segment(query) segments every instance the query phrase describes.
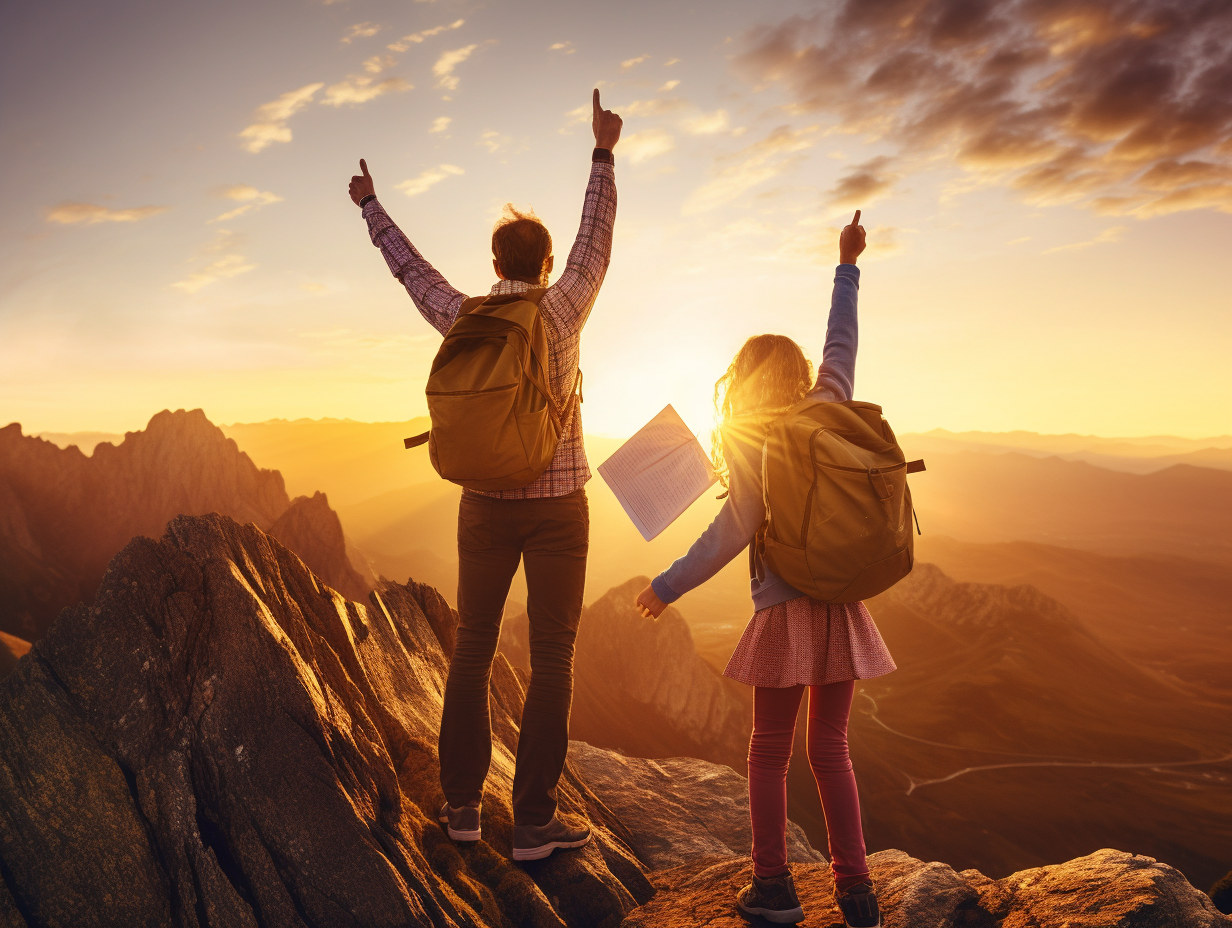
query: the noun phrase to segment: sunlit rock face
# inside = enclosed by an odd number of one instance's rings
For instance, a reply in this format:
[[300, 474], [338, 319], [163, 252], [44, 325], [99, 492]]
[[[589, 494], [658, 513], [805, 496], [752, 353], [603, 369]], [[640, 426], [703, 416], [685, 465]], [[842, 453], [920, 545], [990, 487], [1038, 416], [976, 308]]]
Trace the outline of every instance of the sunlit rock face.
[[297, 556], [253, 526], [211, 515], [175, 518], [160, 541], [136, 538], [113, 560], [93, 605], [69, 608], [0, 687], [0, 849], [5, 879], [0, 885], [0, 909], [13, 924], [242, 926], [507, 925], [613, 926], [652, 893], [641, 866], [621, 835], [622, 827], [570, 769], [559, 790], [563, 813], [592, 821], [596, 839], [588, 848], [524, 868], [507, 861], [511, 842], [510, 788], [523, 689], [506, 662], [497, 660], [493, 690], [494, 757], [484, 808], [484, 841], [468, 849], [448, 841], [435, 819], [439, 795], [436, 742], [454, 616], [434, 589], [385, 583], [364, 605], [349, 601], [319, 581]]
[[219, 512], [242, 523], [251, 522], [282, 539], [328, 584], [354, 598], [363, 598], [369, 587], [347, 560], [340, 525], [323, 494], [289, 500], [280, 473], [259, 468], [199, 410], [157, 413], [143, 431], [128, 433], [120, 444], [100, 443], [89, 458], [74, 446], [63, 449], [43, 439], [23, 435], [17, 423], [0, 429], [0, 630], [32, 641], [40, 638], [64, 607], [92, 600], [110, 560], [135, 536], [160, 537], [168, 521], [176, 516]]

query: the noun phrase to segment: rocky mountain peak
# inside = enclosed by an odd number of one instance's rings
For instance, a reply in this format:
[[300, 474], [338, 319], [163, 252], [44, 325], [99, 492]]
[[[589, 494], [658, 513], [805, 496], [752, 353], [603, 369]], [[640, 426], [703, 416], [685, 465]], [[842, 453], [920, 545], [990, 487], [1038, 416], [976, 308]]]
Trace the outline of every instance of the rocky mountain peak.
[[145, 430], [127, 433], [120, 444], [101, 443], [88, 458], [74, 446], [64, 449], [38, 438], [24, 435], [16, 423], [0, 431], [0, 565], [0, 629], [33, 640], [41, 636], [63, 607], [92, 599], [110, 559], [135, 536], [158, 537], [172, 517], [218, 512], [268, 530], [283, 520], [279, 530], [301, 550], [301, 555], [324, 579], [353, 596], [362, 596], [368, 587], [347, 561], [341, 528], [323, 496], [292, 505], [279, 472], [260, 468], [198, 410], [160, 411]]

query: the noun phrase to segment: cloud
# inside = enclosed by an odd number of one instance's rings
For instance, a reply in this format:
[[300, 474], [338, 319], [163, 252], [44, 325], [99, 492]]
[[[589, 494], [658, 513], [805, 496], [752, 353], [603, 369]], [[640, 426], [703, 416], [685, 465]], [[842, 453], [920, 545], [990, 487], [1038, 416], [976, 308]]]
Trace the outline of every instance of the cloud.
[[373, 76], [352, 76], [343, 81], [328, 87], [325, 92], [325, 97], [320, 102], [324, 105], [338, 107], [348, 104], [360, 104], [388, 93], [410, 91], [414, 86], [399, 77], [391, 77], [378, 81]]
[[271, 192], [261, 191], [254, 187], [240, 184], [226, 187], [214, 191], [214, 195], [219, 198], [239, 202], [241, 205], [220, 215], [209, 221], [211, 223], [228, 221], [245, 213], [276, 202], [281, 202], [283, 198]]
[[465, 20], [460, 18], [447, 25], [441, 25], [419, 32], [410, 34], [387, 46], [389, 49], [400, 53], [406, 51], [410, 44], [420, 44], [428, 38], [438, 35], [444, 32], [458, 29], [465, 25]]
[[894, 159], [888, 156], [877, 156], [861, 164], [854, 166], [827, 193], [827, 205], [837, 210], [864, 208], [885, 197], [890, 193], [899, 176], [887, 169], [894, 163]]
[[649, 54], [644, 54], [634, 58], [627, 59], [621, 62], [620, 66], [622, 70], [627, 70], [636, 66], [647, 60], [651, 57]]
[[669, 92], [677, 87], [682, 82], [679, 80], [669, 80], [659, 87], [657, 92]]
[[713, 134], [722, 131], [728, 127], [729, 123], [728, 113], [721, 109], [709, 114], [703, 113], [684, 121], [685, 128], [690, 134], [699, 135]]
[[[828, 114], [841, 131], [862, 133], [896, 147], [901, 157], [921, 152], [943, 157], [982, 182], [1008, 185], [1032, 204], [1079, 203], [1102, 212], [1143, 216], [1197, 208], [1232, 209], [1232, 9], [1226, 2], [1173, 2], [1169, 0], [899, 0], [844, 0], [831, 15], [799, 16], [750, 32], [734, 64], [758, 86], [781, 86], [797, 110]], [[1166, 168], [1181, 164], [1207, 165], [1196, 172]]]
[[230, 278], [254, 269], [256, 265], [237, 252], [242, 240], [234, 233], [227, 230], [219, 230], [212, 242], [201, 249], [198, 258], [213, 258], [206, 265], [191, 273], [183, 279], [172, 284], [175, 288], [187, 293], [192, 294], [219, 280]]
[[664, 62], [664, 67], [669, 67], [679, 63], [681, 59], [674, 57]]
[[675, 146], [672, 136], [662, 129], [656, 128], [651, 128], [622, 138], [620, 144], [621, 154], [633, 164], [641, 163], [668, 152], [672, 150]]
[[486, 147], [490, 153], [495, 153], [505, 146], [510, 140], [510, 136], [505, 136], [494, 130], [488, 130], [482, 134], [477, 144]]
[[431, 127], [428, 131], [433, 134], [446, 132], [453, 118], [446, 116], [436, 118], [433, 122]]
[[95, 204], [73, 201], [65, 201], [47, 210], [47, 221], [67, 225], [90, 225], [108, 222], [136, 222], [166, 212], [170, 207], [153, 205], [120, 209]]
[[464, 47], [443, 52], [433, 66], [433, 73], [437, 79], [436, 87], [451, 91], [457, 89], [460, 80], [453, 72], [458, 65], [466, 61], [479, 46], [478, 44], [472, 44]]
[[317, 91], [324, 87], [323, 83], [313, 83], [283, 94], [275, 100], [258, 107], [254, 114], [254, 122], [238, 133], [246, 150], [257, 154], [273, 142], [291, 142], [292, 134], [287, 122], [291, 117], [309, 104]]
[[402, 191], [409, 197], [417, 196], [451, 175], [464, 175], [464, 169], [453, 165], [443, 164], [436, 168], [428, 168], [415, 178], [404, 181], [396, 185], [396, 189]]
[[818, 127], [813, 125], [799, 131], [780, 125], [764, 139], [718, 161], [719, 166], [715, 177], [695, 190], [685, 202], [683, 210], [686, 214], [700, 213], [725, 204], [795, 165], [799, 159], [799, 153], [811, 147]]
[[364, 22], [350, 26], [348, 33], [340, 40], [344, 43], [349, 44], [358, 38], [366, 38], [371, 37], [378, 33], [383, 27], [379, 24], [375, 24], [370, 22]]
[[562, 42], [557, 42], [548, 47], [550, 51], [559, 51], [566, 55], [573, 54], [576, 50], [571, 41], [566, 41]]
[[1126, 230], [1126, 226], [1115, 226], [1104, 230], [1091, 240], [1058, 246], [1047, 249], [1042, 253], [1047, 254], [1059, 252], [1085, 249], [1094, 245], [1119, 241]]

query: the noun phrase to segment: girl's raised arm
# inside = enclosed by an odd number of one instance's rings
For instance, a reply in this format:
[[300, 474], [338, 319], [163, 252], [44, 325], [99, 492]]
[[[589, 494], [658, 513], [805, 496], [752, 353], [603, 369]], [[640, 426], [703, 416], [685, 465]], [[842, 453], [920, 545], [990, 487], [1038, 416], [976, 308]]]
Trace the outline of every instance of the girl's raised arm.
[[823, 357], [812, 393], [822, 399], [832, 401], [845, 401], [853, 398], [855, 365], [858, 342], [857, 302], [860, 273], [855, 261], [865, 248], [865, 231], [860, 222], [861, 211], [857, 210], [851, 223], [842, 230], [839, 243], [840, 263], [836, 270]]

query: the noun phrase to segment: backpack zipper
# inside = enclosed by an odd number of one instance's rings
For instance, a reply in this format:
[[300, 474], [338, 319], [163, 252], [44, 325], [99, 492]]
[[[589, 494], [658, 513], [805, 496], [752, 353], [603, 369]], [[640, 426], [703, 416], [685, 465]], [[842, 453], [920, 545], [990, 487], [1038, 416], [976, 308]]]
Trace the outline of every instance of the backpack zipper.
[[[807, 550], [807, 532], [811, 520], [812, 502], [817, 484], [817, 477], [815, 476], [806, 496], [804, 520], [802, 524], [800, 536], [800, 546], [802, 550]], [[810, 437], [810, 459], [814, 464], [818, 463], [815, 458], [815, 440], [818, 435], [825, 431], [824, 427], [814, 431]]]

